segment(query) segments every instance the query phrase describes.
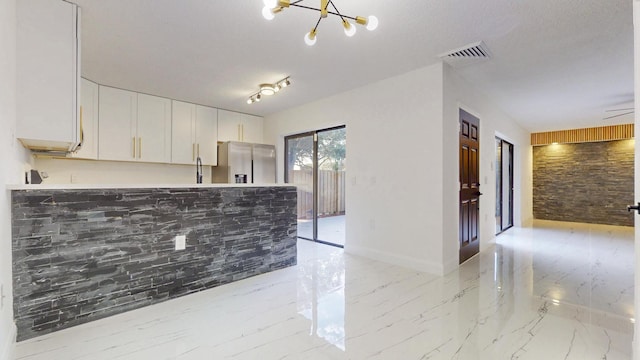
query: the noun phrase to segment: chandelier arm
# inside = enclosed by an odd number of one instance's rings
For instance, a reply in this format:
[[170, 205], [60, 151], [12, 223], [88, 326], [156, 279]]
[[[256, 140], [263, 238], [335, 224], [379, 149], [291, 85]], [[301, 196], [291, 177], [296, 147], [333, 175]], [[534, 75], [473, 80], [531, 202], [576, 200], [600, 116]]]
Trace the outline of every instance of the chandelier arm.
[[[327, 11], [328, 14], [339, 16], [342, 18], [345, 18], [350, 19], [354, 21], [357, 20], [355, 16], [344, 15], [336, 12], [331, 11]], [[294, 4], [292, 3], [288, 5], [291, 6], [293, 6], [305, 9], [314, 10], [319, 12], [321, 11], [320, 9], [309, 6]]]
[[[300, 7], [298, 8], [303, 8], [316, 11], [321, 12], [321, 9], [298, 4], [296, 3], [292, 3], [288, 6]], [[330, 14], [338, 16], [342, 18], [347, 18], [355, 21], [356, 17], [349, 16], [341, 14], [338, 12], [327, 11], [329, 15]], [[334, 8], [335, 10], [335, 5]]]
[[345, 22], [344, 17], [339, 11], [335, 5], [332, 0], [329, 0], [329, 4], [331, 4], [334, 9], [339, 17]]
[[322, 19], [322, 17], [320, 16], [314, 28], [313, 27], [313, 31], [316, 31], [318, 27], [320, 22]]

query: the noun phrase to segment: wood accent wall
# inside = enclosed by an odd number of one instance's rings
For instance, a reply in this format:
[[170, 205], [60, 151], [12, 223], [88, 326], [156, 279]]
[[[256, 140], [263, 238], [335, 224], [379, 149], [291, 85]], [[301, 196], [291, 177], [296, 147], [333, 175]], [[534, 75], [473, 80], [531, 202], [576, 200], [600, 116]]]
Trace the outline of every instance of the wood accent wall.
[[565, 130], [536, 133], [531, 133], [531, 145], [535, 146], [544, 145], [549, 145], [555, 143], [582, 143], [630, 139], [634, 138], [634, 124], [617, 125], [579, 129]]

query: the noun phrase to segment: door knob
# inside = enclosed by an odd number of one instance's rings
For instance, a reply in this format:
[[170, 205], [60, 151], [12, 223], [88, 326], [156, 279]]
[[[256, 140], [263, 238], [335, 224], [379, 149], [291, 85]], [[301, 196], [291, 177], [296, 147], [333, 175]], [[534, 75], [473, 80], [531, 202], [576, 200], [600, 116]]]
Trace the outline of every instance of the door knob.
[[[484, 195], [479, 191], [478, 191], [473, 194], [474, 195], [479, 196]], [[639, 204], [640, 206], [640, 203]]]
[[628, 212], [631, 212], [633, 210], [638, 211], [639, 215], [640, 213], [640, 202], [636, 205], [628, 205], [627, 208]]

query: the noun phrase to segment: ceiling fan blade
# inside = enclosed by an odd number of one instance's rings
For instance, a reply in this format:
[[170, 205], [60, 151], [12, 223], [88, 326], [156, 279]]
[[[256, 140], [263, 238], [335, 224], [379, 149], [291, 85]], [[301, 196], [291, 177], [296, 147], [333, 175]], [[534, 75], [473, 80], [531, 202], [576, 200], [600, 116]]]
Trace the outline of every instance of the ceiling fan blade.
[[621, 108], [617, 109], [613, 109], [605, 110], [605, 112], [614, 112], [625, 111], [634, 110], [634, 108]]
[[605, 118], [602, 120], [606, 120], [614, 118], [619, 117], [630, 114], [634, 113], [634, 111], [632, 111], [624, 113], [611, 116]]

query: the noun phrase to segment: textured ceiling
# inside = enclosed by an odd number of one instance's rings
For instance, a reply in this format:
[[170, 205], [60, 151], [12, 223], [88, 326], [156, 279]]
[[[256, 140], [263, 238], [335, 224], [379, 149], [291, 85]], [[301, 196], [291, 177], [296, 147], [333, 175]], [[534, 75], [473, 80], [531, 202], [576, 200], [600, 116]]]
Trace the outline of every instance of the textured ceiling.
[[[633, 33], [631, 0], [548, 0], [526, 1], [484, 0], [410, 0], [396, 1], [334, 0], [338, 10], [348, 15], [376, 15], [381, 23], [373, 33], [360, 26], [355, 37], [346, 38], [338, 18], [331, 16], [321, 22], [315, 47], [305, 46], [303, 37], [317, 21], [317, 12], [294, 8], [287, 9], [270, 22], [261, 17], [262, 0], [76, 0], [83, 12], [82, 37], [82, 71], [84, 76], [103, 84], [258, 115], [266, 115], [439, 62], [437, 55], [472, 42], [483, 40], [492, 53], [491, 60], [457, 69], [461, 76], [489, 95], [507, 113], [532, 132], [572, 127], [597, 126], [633, 121], [632, 115], [604, 121], [609, 109], [628, 106], [633, 100]], [[294, 86], [257, 104], [246, 105], [246, 97], [256, 92], [259, 83], [272, 82], [290, 75]], [[307, 0], [302, 3], [317, 7], [320, 1]]]

